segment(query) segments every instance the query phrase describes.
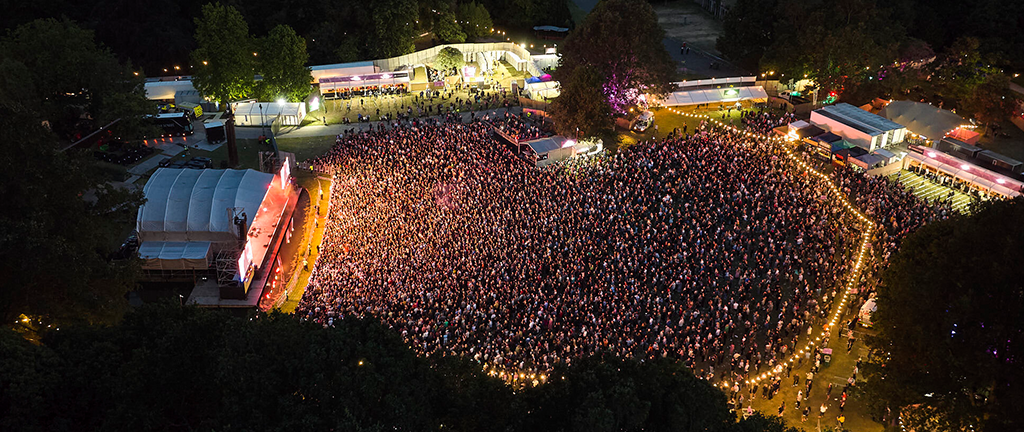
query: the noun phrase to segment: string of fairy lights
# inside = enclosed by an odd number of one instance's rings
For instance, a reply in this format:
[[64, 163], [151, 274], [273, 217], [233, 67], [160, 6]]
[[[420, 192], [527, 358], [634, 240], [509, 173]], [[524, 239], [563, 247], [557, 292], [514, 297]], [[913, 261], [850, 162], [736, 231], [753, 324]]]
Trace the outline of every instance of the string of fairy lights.
[[[837, 307], [830, 317], [828, 323], [814, 340], [808, 339], [802, 349], [794, 349], [790, 357], [777, 365], [792, 364], [798, 361], [800, 357], [821, 343], [822, 338], [827, 337], [840, 319], [842, 312], [846, 307], [852, 292], [859, 280], [866, 256], [870, 247], [870, 240], [874, 227], [874, 222], [858, 210], [841, 191], [839, 187], [825, 174], [818, 171], [798, 157], [786, 143], [792, 140], [782, 137], [775, 137], [739, 129], [703, 114], [687, 113], [671, 108], [665, 108], [670, 112], [683, 116], [707, 121], [715, 126], [746, 137], [763, 140], [781, 147], [788, 158], [804, 171], [821, 179], [833, 196], [843, 205], [844, 209], [865, 224], [867, 228], [863, 233], [856, 261]], [[536, 386], [547, 382], [550, 378], [546, 372], [534, 370], [525, 370], [484, 363], [481, 368], [487, 375], [498, 378], [515, 387]], [[775, 367], [769, 371], [745, 380], [745, 384], [756, 384], [762, 381], [772, 379], [783, 372], [780, 367]], [[724, 380], [717, 385], [727, 389], [733, 384], [739, 384], [739, 381]]]
[[[763, 139], [775, 145], [779, 145], [788, 157], [807, 173], [819, 177], [828, 188], [832, 196], [836, 197], [846, 210], [868, 226], [863, 233], [855, 265], [845, 286], [841, 300], [833, 313], [828, 323], [814, 340], [808, 340], [802, 349], [794, 351], [790, 357], [779, 365], [796, 363], [802, 355], [821, 343], [822, 338], [827, 337], [838, 322], [850, 299], [850, 295], [858, 283], [866, 256], [870, 247], [870, 240], [874, 227], [874, 222], [857, 209], [841, 191], [837, 185], [829, 179], [827, 175], [816, 170], [794, 154], [793, 149], [784, 143], [792, 139], [768, 136], [759, 133], [742, 130], [712, 118], [708, 115], [685, 113], [672, 108], [667, 108], [670, 112], [688, 117], [706, 120], [719, 127], [744, 136]], [[745, 381], [746, 384], [756, 384], [762, 381], [772, 379], [783, 372], [779, 368], [775, 368]], [[720, 384], [722, 388], [729, 388], [734, 383], [724, 379]]]
[[[844, 209], [865, 224], [867, 228], [863, 233], [854, 267], [844, 288], [842, 297], [827, 323], [813, 341], [809, 338], [801, 350], [794, 349], [790, 357], [777, 365], [794, 364], [802, 356], [820, 344], [823, 338], [827, 337], [839, 321], [843, 311], [850, 300], [850, 297], [860, 278], [864, 263], [870, 247], [870, 240], [874, 227], [874, 222], [857, 209], [835, 183], [831, 181], [827, 175], [817, 170], [799, 158], [786, 143], [793, 140], [787, 137], [775, 137], [739, 129], [703, 114], [687, 113], [671, 108], [665, 108], [671, 112], [678, 115], [707, 121], [711, 124], [739, 135], [762, 140], [780, 146], [788, 158], [804, 171], [821, 179], [833, 196], [843, 205]], [[519, 370], [484, 364], [482, 370], [490, 376], [499, 378], [514, 386], [537, 386], [547, 382], [549, 378], [547, 374], [531, 370]], [[745, 380], [746, 384], [757, 384], [762, 381], [773, 379], [784, 371], [778, 367]], [[727, 389], [733, 384], [739, 384], [739, 381], [724, 380], [717, 385]]]

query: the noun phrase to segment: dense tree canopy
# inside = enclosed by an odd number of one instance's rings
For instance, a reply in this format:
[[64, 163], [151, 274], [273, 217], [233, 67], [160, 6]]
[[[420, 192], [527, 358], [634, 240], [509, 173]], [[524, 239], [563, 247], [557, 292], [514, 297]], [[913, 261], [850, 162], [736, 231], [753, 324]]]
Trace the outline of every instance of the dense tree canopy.
[[1024, 354], [1024, 288], [1022, 284], [1024, 253], [1024, 198], [990, 204], [975, 213], [926, 226], [908, 237], [884, 274], [878, 293], [878, 337], [867, 340], [873, 352], [866, 368], [868, 400], [876, 401], [880, 410], [891, 409], [893, 414], [902, 414], [904, 423], [919, 430], [974, 430], [983, 431], [1020, 430], [1024, 402], [1024, 370], [1019, 366]]
[[[555, 72], [556, 78], [563, 82], [577, 81], [575, 71], [581, 67], [588, 67], [600, 74], [600, 88], [613, 113], [624, 113], [631, 105], [636, 105], [643, 93], [662, 94], [667, 91], [674, 72], [674, 66], [663, 44], [664, 32], [658, 23], [653, 9], [648, 3], [623, 0], [607, 0], [598, 4], [585, 20], [565, 41], [559, 67]], [[597, 107], [563, 105], [568, 108], [594, 113]]]
[[121, 324], [110, 327], [68, 327], [48, 333], [40, 345], [32, 345], [8, 330], [0, 331], [0, 429], [28, 431], [114, 430], [329, 430], [362, 431], [425, 430], [483, 431], [561, 431], [790, 432], [780, 420], [756, 416], [738, 423], [727, 407], [725, 395], [677, 362], [666, 359], [645, 362], [598, 356], [552, 372], [547, 384], [516, 390], [485, 374], [474, 361], [454, 357], [426, 358], [417, 356], [397, 335], [372, 319], [343, 318], [329, 328], [282, 313], [239, 318], [225, 313], [175, 305], [151, 306], [129, 313]]
[[455, 14], [450, 11], [441, 15], [434, 23], [434, 34], [438, 40], [444, 43], [461, 43], [465, 42], [467, 36], [464, 32]]
[[71, 322], [114, 322], [127, 307], [125, 295], [133, 286], [138, 266], [132, 261], [109, 261], [108, 257], [124, 227], [134, 220], [136, 208], [142, 203], [141, 193], [115, 188], [106, 183], [107, 178], [95, 169], [93, 162], [74, 152], [58, 152], [57, 138], [41, 126], [40, 120], [27, 112], [5, 103], [0, 106], [0, 134], [7, 156], [2, 158], [0, 198], [4, 204], [0, 208], [0, 312], [5, 323], [10, 324], [23, 314], [34, 320], [33, 325], [52, 325]]
[[587, 65], [576, 68], [568, 79], [561, 82], [562, 87], [560, 96], [553, 101], [551, 107], [551, 114], [560, 133], [567, 136], [576, 136], [587, 137], [598, 135], [611, 129], [613, 124], [611, 116], [612, 112], [606, 97], [601, 90], [602, 82], [602, 76], [594, 67]]
[[464, 33], [470, 38], [481, 38], [490, 35], [494, 25], [490, 14], [484, 6], [474, 2], [460, 4], [458, 11], [458, 20], [463, 22], [462, 27]]
[[92, 33], [67, 20], [40, 19], [13, 29], [0, 43], [0, 98], [7, 106], [20, 111], [27, 111], [42, 121], [46, 121], [60, 138], [73, 140], [116, 119], [122, 119], [118, 132], [130, 137], [139, 131], [141, 125], [140, 116], [155, 111], [145, 99], [141, 78], [132, 73], [129, 66], [121, 64], [109, 50], [94, 41]]

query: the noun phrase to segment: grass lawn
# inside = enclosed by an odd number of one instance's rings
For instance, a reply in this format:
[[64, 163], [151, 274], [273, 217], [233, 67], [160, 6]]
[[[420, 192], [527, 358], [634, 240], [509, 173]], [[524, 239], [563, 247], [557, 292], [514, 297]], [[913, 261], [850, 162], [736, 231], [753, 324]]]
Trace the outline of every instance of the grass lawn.
[[285, 137], [277, 139], [278, 146], [280, 151], [295, 153], [297, 161], [304, 161], [323, 154], [333, 146], [335, 142], [335, 136], [316, 136], [312, 137], [290, 138]]
[[[260, 147], [255, 139], [237, 139], [239, 163], [238, 169], [259, 169], [259, 160], [258, 151], [263, 150], [268, 151], [273, 150], [268, 146]], [[227, 161], [228, 157], [228, 149], [226, 143], [213, 151], [208, 151], [191, 148], [186, 149], [182, 154], [186, 155], [185, 159], [190, 159], [193, 157], [206, 157], [211, 159], [215, 169], [221, 168], [221, 161]]]

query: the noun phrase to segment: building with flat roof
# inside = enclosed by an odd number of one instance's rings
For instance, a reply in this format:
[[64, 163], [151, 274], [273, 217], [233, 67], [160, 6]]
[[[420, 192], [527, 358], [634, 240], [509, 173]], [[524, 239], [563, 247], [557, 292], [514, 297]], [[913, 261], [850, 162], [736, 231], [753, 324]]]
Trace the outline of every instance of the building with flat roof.
[[906, 127], [882, 117], [863, 110], [847, 103], [840, 103], [812, 111], [810, 120], [814, 124], [842, 137], [851, 143], [870, 152], [874, 151], [880, 148], [890, 148], [904, 141], [907, 133]]

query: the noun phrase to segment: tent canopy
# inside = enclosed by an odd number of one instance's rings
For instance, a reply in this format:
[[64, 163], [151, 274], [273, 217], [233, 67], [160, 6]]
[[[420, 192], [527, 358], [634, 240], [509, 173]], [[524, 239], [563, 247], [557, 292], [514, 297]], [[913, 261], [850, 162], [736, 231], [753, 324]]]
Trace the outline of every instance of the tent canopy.
[[909, 101], [894, 101], [881, 110], [880, 115], [892, 121], [905, 126], [909, 131], [932, 140], [940, 140], [949, 132], [959, 127], [965, 121], [956, 114], [925, 103]]
[[678, 91], [672, 93], [667, 96], [664, 102], [664, 106], [683, 106], [712, 103], [727, 103], [736, 102], [744, 100], [767, 100], [767, 94], [762, 86], [751, 86], [749, 87], [741, 87], [701, 90]]
[[137, 218], [137, 228], [141, 241], [200, 242], [222, 242], [238, 240], [231, 212], [245, 212], [250, 225], [256, 214], [275, 175], [251, 170], [203, 170], [159, 168], [146, 184], [143, 191], [147, 201], [139, 210]]
[[522, 144], [528, 145], [536, 154], [541, 155], [556, 149], [560, 149], [568, 140], [567, 138], [560, 136], [553, 136], [551, 137], [541, 138], [523, 142]]
[[139, 247], [138, 253], [143, 262], [142, 269], [169, 270], [198, 269], [203, 270], [210, 268], [211, 246], [211, 241], [186, 242], [143, 241]]

